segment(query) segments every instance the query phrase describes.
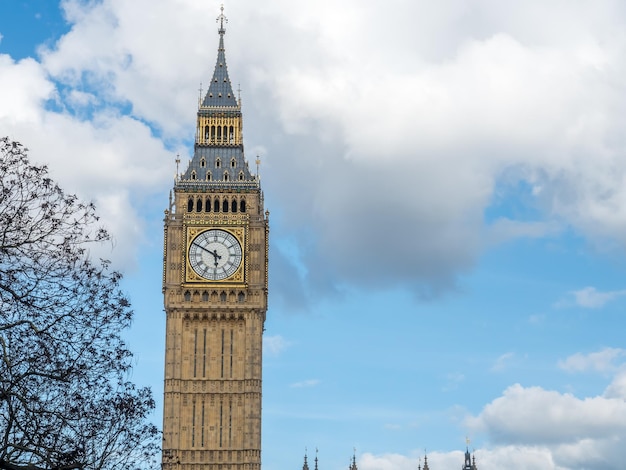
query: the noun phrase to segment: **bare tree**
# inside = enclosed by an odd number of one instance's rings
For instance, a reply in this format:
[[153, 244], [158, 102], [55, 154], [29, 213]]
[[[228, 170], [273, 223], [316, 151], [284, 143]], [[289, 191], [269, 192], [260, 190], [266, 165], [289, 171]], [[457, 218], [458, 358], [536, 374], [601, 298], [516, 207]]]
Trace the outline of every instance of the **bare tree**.
[[99, 226], [93, 204], [81, 202], [76, 196], [67, 194], [51, 180], [45, 166], [35, 166], [29, 162], [26, 148], [4, 137], [0, 145], [0, 469], [11, 470], [131, 469], [152, 466], [158, 450], [158, 430], [146, 420], [155, 405], [149, 389], [135, 387], [128, 379], [131, 368], [132, 355], [120, 336], [133, 317], [129, 302], [120, 289], [120, 273], [111, 270], [107, 261], [94, 261], [89, 256], [88, 245], [109, 240], [109, 234]]

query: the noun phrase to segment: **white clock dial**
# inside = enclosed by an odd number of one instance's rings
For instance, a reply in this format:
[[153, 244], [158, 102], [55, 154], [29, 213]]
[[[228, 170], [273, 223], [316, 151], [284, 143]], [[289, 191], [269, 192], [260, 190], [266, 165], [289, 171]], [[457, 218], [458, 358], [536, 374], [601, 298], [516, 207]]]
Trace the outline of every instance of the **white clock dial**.
[[196, 274], [205, 279], [216, 281], [227, 279], [235, 273], [241, 264], [242, 260], [242, 249], [240, 244], [236, 237], [227, 231], [218, 229], [213, 229], [202, 232], [194, 238], [189, 247], [189, 261], [192, 268]]

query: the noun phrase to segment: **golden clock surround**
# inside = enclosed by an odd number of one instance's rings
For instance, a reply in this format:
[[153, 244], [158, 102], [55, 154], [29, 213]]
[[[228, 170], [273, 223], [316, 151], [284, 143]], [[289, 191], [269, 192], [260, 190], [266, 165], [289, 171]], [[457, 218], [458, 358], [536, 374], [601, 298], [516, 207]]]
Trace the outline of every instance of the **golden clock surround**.
[[[239, 224], [234, 224], [230, 225], [221, 223], [196, 223], [196, 224], [184, 224], [185, 240], [185, 248], [182, 253], [184, 270], [183, 277], [183, 285], [223, 285], [247, 287], [246, 277], [248, 260], [247, 227]], [[242, 248], [242, 261], [236, 271], [230, 276], [222, 280], [209, 280], [197, 275], [190, 265], [188, 254], [191, 242], [200, 234], [211, 229], [222, 230], [231, 234], [235, 237]]]

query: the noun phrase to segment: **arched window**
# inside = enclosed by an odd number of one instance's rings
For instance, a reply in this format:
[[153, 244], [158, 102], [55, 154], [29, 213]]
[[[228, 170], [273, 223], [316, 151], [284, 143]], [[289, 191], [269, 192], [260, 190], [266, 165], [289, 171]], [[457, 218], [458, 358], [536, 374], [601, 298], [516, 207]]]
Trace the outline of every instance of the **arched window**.
[[227, 296], [226, 292], [222, 291], [220, 294], [220, 301], [222, 302], [226, 302], [227, 298]]
[[233, 200], [231, 204], [231, 212], [237, 212], [237, 201], [235, 200]]
[[233, 157], [231, 160], [231, 168], [235, 168], [236, 166], [236, 159]]
[[224, 173], [224, 181], [228, 181], [229, 179], [229, 174], [226, 170]]
[[240, 291], [238, 294], [238, 302], [240, 302], [240, 303], [245, 301], [245, 296], [244, 292]]
[[220, 203], [218, 199], [216, 198], [214, 201], [214, 212], [219, 212], [220, 208]]
[[234, 127], [232, 126], [230, 126], [229, 131], [229, 143], [233, 144], [234, 142]]
[[228, 128], [227, 126], [223, 126], [223, 138], [224, 142], [227, 142], [228, 140]]
[[246, 212], [246, 202], [243, 198], [240, 202], [240, 212]]
[[184, 294], [184, 300], [186, 301], [190, 301], [191, 299], [191, 295], [190, 291], [186, 291]]
[[211, 210], [211, 202], [209, 198], [207, 198], [205, 202], [205, 212], [210, 212]]
[[222, 206], [223, 212], [228, 212], [229, 206], [228, 201], [226, 200], [224, 200]]
[[244, 180], [244, 173], [245, 172], [241, 171], [239, 173], [239, 180], [242, 181]]
[[221, 159], [219, 158], [217, 158], [215, 162], [215, 164], [216, 168], [220, 168], [221, 166]]
[[203, 203], [202, 199], [198, 199], [196, 202], [196, 211], [198, 212], [202, 212], [202, 207]]
[[204, 168], [205, 166], [206, 168], [206, 161], [204, 157], [202, 159], [201, 157], [200, 163], [200, 167]]
[[211, 126], [211, 142], [215, 142], [215, 126]]
[[211, 173], [209, 170], [206, 174], [206, 179], [207, 181], [211, 181], [212, 177]]
[[197, 172], [193, 171], [191, 173], [191, 178], [192, 180], [196, 180], [196, 173]]
[[222, 128], [223, 127], [219, 126], [217, 128], [217, 141], [220, 142], [222, 138]]
[[207, 302], [209, 299], [209, 295], [207, 291], [204, 291], [202, 294], [202, 300], [203, 302]]
[[192, 212], [194, 207], [194, 203], [193, 198], [189, 198], [188, 203], [187, 210], [188, 212]]
[[205, 140], [208, 140], [209, 138], [209, 126], [207, 126], [209, 125], [205, 126]]

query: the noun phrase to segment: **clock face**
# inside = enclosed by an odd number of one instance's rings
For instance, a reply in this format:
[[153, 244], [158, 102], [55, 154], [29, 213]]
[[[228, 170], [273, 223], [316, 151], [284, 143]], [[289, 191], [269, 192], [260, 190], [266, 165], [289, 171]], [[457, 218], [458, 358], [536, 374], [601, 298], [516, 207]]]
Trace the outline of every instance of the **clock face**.
[[218, 229], [211, 229], [201, 233], [194, 238], [189, 247], [189, 262], [194, 272], [199, 276], [205, 279], [215, 281], [226, 279], [234, 274], [242, 263], [242, 249], [240, 244], [236, 237], [229, 232]]

